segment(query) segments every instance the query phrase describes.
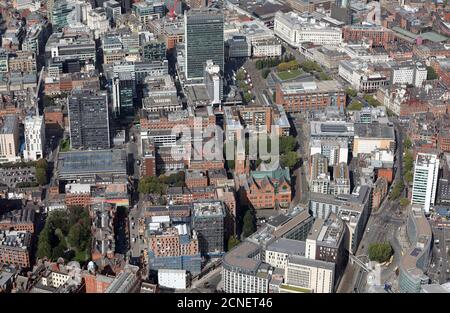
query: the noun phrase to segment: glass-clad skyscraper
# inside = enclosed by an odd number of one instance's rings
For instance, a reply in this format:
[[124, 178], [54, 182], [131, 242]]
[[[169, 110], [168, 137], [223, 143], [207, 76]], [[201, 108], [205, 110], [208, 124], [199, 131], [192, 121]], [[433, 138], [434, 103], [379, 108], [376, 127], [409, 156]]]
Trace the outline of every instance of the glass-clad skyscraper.
[[192, 79], [203, 78], [206, 61], [211, 60], [216, 64], [220, 66], [222, 72], [224, 68], [224, 18], [222, 13], [217, 9], [208, 8], [210, 9], [191, 9], [185, 16], [185, 73], [187, 79]]

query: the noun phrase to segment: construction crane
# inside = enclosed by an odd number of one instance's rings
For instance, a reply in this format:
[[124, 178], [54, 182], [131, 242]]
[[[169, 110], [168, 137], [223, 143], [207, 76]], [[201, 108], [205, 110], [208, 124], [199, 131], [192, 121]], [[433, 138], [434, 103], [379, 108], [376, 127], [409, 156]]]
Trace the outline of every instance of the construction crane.
[[169, 7], [169, 15], [171, 19], [174, 19], [176, 17], [175, 10], [178, 3], [178, 0], [174, 0], [173, 5]]

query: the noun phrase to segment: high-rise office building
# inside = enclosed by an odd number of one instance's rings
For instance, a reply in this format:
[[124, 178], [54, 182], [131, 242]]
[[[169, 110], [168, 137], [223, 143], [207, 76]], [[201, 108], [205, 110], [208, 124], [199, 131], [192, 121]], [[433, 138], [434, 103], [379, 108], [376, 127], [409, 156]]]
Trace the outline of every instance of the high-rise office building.
[[68, 3], [67, 1], [60, 1], [56, 2], [56, 0], [52, 5], [51, 19], [51, 23], [53, 27], [53, 30], [61, 30], [63, 27], [68, 26], [70, 17], [68, 16], [74, 13], [71, 12], [74, 11], [75, 7], [72, 3]]
[[133, 112], [133, 103], [134, 91], [133, 91], [135, 84], [134, 78], [132, 77], [131, 73], [128, 72], [118, 73], [118, 77], [113, 79], [113, 108], [115, 116], [132, 116]]
[[93, 150], [110, 148], [110, 137], [107, 92], [84, 90], [75, 90], [68, 99], [68, 111], [70, 134], [70, 141], [72, 149], [86, 149]]
[[197, 232], [199, 244], [199, 250], [202, 255], [214, 255], [216, 256], [221, 255], [224, 251], [224, 228], [225, 212], [223, 204], [221, 201], [203, 201], [193, 203], [192, 220], [192, 226]]
[[352, 12], [350, 8], [350, 0], [336, 0], [336, 2], [331, 4], [331, 17], [345, 23], [347, 25], [353, 24], [352, 23]]
[[19, 150], [19, 122], [17, 116], [14, 114], [9, 114], [0, 119], [0, 162], [8, 162], [15, 161], [17, 155]]
[[35, 161], [41, 158], [43, 158], [44, 154], [45, 140], [45, 127], [44, 116], [27, 116], [24, 123], [25, 143], [24, 158], [28, 160]]
[[437, 155], [433, 154], [422, 153], [418, 153], [415, 163], [414, 174], [413, 187], [412, 194], [411, 203], [423, 206], [425, 213], [428, 213], [431, 205], [434, 205], [435, 201], [439, 168], [439, 159]]
[[202, 79], [207, 60], [212, 60], [215, 64], [219, 66], [222, 72], [224, 68], [224, 17], [220, 10], [211, 8], [207, 9], [191, 9], [185, 16], [185, 74], [187, 79]]

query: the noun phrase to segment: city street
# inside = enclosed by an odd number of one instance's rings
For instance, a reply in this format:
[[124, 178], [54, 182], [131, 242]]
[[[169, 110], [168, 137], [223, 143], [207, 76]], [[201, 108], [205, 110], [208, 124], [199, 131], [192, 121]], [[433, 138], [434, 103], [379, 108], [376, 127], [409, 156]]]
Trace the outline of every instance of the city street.
[[428, 273], [431, 279], [435, 282], [441, 284], [445, 283], [450, 280], [450, 269], [449, 258], [448, 254], [450, 242], [450, 230], [443, 227], [439, 227], [436, 225], [432, 226], [435, 241], [432, 253], [433, 253], [432, 262]]

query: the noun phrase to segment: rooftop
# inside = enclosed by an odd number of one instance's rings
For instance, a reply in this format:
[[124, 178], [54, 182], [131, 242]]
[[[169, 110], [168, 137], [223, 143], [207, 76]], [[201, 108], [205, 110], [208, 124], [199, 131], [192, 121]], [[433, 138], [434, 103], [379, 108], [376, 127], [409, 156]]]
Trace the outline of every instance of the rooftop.
[[58, 164], [58, 170], [60, 175], [91, 173], [109, 173], [113, 172], [122, 173], [126, 173], [126, 151], [119, 149], [113, 149], [111, 150], [81, 151], [77, 151], [63, 152], [59, 153]]
[[200, 202], [194, 202], [193, 205], [193, 215], [197, 217], [223, 216], [225, 215], [223, 204], [221, 201], [202, 201]]
[[388, 139], [395, 140], [394, 127], [388, 124], [374, 123], [368, 124], [370, 123], [354, 123], [355, 131], [355, 137], [363, 138], [367, 138]]

